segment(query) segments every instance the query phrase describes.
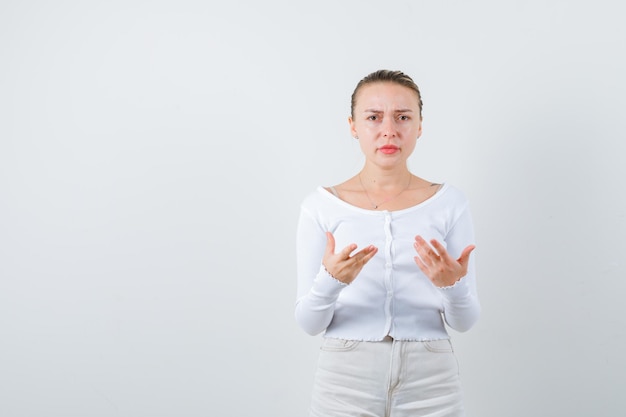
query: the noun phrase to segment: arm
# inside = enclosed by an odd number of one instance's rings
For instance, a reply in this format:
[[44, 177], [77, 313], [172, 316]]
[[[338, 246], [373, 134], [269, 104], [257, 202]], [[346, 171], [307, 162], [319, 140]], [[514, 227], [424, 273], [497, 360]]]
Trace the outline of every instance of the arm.
[[430, 241], [430, 245], [419, 236], [416, 237], [415, 248], [419, 255], [414, 259], [420, 268], [438, 288], [443, 298], [445, 322], [453, 329], [461, 332], [469, 330], [477, 321], [480, 313], [480, 306], [477, 295], [474, 257], [470, 255], [474, 248], [474, 231], [469, 208], [466, 207], [445, 238], [446, 247], [435, 240]]
[[341, 291], [346, 285], [332, 278], [322, 265], [326, 241], [325, 232], [320, 224], [314, 219], [310, 213], [303, 209], [300, 214], [298, 225], [296, 246], [297, 256], [297, 297], [295, 309], [295, 318], [300, 327], [309, 334], [314, 335], [324, 331], [332, 319], [335, 303]]
[[307, 211], [302, 210], [298, 226], [297, 247], [298, 279], [298, 292], [296, 304], [296, 320], [307, 333], [314, 335], [326, 329], [333, 317], [336, 302], [342, 290], [356, 278], [363, 267], [377, 253], [377, 248], [371, 245], [351, 255], [357, 248], [357, 244], [350, 244], [335, 254], [335, 240], [332, 233], [324, 230]]

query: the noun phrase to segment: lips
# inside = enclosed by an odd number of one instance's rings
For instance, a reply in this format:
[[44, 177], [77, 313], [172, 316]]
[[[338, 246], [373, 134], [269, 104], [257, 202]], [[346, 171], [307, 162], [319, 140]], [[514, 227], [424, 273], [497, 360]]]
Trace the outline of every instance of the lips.
[[399, 149], [397, 146], [391, 145], [385, 145], [381, 147], [380, 146], [379, 151], [385, 154], [393, 154], [399, 151]]

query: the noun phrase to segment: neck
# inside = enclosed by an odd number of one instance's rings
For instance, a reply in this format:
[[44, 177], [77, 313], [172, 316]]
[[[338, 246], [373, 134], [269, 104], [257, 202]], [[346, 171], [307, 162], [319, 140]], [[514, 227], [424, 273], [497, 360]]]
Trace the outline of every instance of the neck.
[[[377, 179], [375, 178], [371, 179], [368, 185], [366, 186], [363, 179], [364, 170], [358, 174], [359, 181], [363, 190], [373, 209], [377, 209], [382, 205], [398, 197], [411, 186], [412, 175], [408, 170], [404, 170], [403, 172], [392, 175], [381, 176]], [[404, 185], [402, 185], [401, 174], [404, 174]], [[367, 192], [369, 187], [372, 192]]]
[[412, 175], [406, 166], [400, 168], [396, 168], [388, 170], [381, 169], [376, 167], [371, 167], [365, 166], [359, 174], [362, 180], [369, 188], [380, 189], [385, 189], [401, 187], [405, 187], [408, 181]]

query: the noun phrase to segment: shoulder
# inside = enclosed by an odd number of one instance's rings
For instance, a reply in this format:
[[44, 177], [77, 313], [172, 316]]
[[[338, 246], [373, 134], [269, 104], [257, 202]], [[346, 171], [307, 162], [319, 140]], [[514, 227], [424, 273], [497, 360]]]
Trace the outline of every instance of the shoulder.
[[464, 192], [455, 186], [449, 183], [443, 183], [440, 191], [444, 196], [450, 199], [460, 202], [467, 202], [467, 197]]
[[303, 199], [301, 203], [301, 208], [305, 210], [316, 210], [325, 205], [333, 198], [331, 191], [328, 190], [328, 187], [318, 186], [313, 190], [308, 193]]
[[318, 186], [317, 188], [307, 194], [302, 201], [300, 207], [300, 215], [301, 219], [310, 219], [319, 224], [326, 225], [343, 212], [340, 202], [340, 200], [324, 187]]
[[469, 201], [465, 193], [460, 189], [449, 183], [444, 183], [437, 194], [438, 198], [436, 199], [437, 203], [435, 206], [448, 212], [454, 216], [458, 215], [458, 213], [466, 210], [469, 205]]

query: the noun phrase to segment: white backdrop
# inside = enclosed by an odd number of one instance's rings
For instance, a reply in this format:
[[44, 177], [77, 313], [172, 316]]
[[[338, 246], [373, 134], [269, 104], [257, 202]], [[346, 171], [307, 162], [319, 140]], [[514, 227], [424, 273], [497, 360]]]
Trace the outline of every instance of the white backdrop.
[[295, 325], [295, 229], [300, 201], [313, 187], [338, 183], [359, 170], [363, 159], [348, 130], [349, 97], [358, 79], [379, 68], [399, 69], [411, 74], [423, 91], [424, 133], [411, 160], [411, 169], [423, 178], [453, 183], [469, 196], [475, 219], [482, 318], [468, 334], [453, 333], [471, 417], [616, 416], [626, 408], [626, 397], [622, 394], [626, 332], [625, 273], [626, 200], [624, 179], [626, 84], [624, 7], [619, 0], [573, 1], [273, 1], [43, 1], [1, 0], [0, 11], [0, 416], [143, 416], [305, 417], [320, 338], [308, 336]]

